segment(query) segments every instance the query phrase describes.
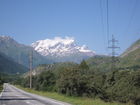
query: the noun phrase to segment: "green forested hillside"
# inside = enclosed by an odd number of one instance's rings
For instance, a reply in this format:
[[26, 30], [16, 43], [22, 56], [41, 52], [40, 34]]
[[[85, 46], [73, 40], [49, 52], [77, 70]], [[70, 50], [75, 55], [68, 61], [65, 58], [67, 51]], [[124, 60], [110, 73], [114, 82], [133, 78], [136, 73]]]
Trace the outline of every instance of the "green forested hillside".
[[111, 68], [111, 57], [107, 56], [96, 56], [92, 57], [86, 60], [86, 62], [90, 68], [91, 69], [97, 72], [100, 71], [105, 72], [112, 71], [110, 70]]
[[18, 73], [18, 74], [27, 72], [28, 69], [22, 65], [19, 64], [13, 61], [11, 60], [13, 59], [8, 58], [8, 57], [1, 53], [0, 54], [0, 73], [14, 74]]
[[121, 54], [121, 58], [122, 57], [130, 55], [128, 54], [140, 48], [140, 39], [138, 40], [131, 45], [125, 52]]
[[129, 47], [120, 57], [120, 63], [118, 65], [119, 67], [127, 69], [133, 69], [137, 70], [140, 69], [140, 39], [138, 40], [134, 43], [133, 42], [132, 46]]
[[[116, 69], [123, 70], [121, 69], [126, 70], [136, 70], [140, 69], [140, 40], [137, 40], [136, 42], [132, 44], [133, 45], [129, 47], [124, 53], [117, 57], [116, 58]], [[111, 57], [107, 56], [95, 56], [93, 57], [88, 59], [87, 62], [88, 65], [95, 70], [104, 72], [109, 71], [111, 71]]]
[[[34, 69], [32, 73], [34, 74], [32, 75], [38, 75], [43, 72], [47, 71], [51, 71], [57, 74], [58, 72], [59, 71], [66, 68], [73, 68], [77, 67], [78, 64], [77, 64], [73, 62], [58, 62], [60, 63], [46, 64], [42, 64], [38, 66], [35, 68]], [[28, 72], [23, 75], [26, 77], [29, 75], [29, 72]]]
[[52, 61], [47, 59], [48, 58], [46, 58], [42, 56], [34, 50], [33, 49], [32, 47], [21, 44], [17, 42], [13, 39], [11, 37], [5, 36], [0, 36], [0, 52], [5, 54], [7, 56], [11, 58], [16, 62], [21, 64], [27, 67], [29, 66], [29, 55], [32, 50], [33, 54], [33, 62], [34, 60], [33, 66], [36, 66], [40, 64], [52, 63]]
[[127, 55], [121, 58], [119, 59], [121, 59], [120, 62], [119, 66], [122, 67], [126, 68], [130, 68], [134, 67], [135, 69], [140, 68], [140, 48], [138, 49], [137, 49], [132, 52], [131, 52]]

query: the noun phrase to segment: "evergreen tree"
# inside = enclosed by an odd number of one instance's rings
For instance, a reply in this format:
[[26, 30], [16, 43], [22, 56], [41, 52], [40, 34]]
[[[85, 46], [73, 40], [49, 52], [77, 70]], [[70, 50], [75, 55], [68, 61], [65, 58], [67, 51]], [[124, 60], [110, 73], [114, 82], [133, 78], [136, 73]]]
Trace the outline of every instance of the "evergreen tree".
[[84, 59], [80, 64], [79, 68], [80, 66], [80, 69], [84, 69], [88, 70], [89, 68], [89, 67]]

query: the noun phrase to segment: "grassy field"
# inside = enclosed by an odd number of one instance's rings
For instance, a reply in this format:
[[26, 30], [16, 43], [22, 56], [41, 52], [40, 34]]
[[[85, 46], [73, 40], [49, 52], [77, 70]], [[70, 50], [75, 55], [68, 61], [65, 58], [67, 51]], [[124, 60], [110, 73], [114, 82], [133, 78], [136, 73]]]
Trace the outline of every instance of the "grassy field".
[[73, 97], [67, 96], [53, 92], [45, 92], [33, 90], [28, 88], [24, 88], [19, 86], [15, 86], [17, 87], [28, 92], [36, 94], [47, 97], [58, 100], [65, 102], [71, 103], [73, 105], [134, 105], [130, 103], [125, 104], [114, 102], [113, 103], [105, 102], [99, 99], [95, 99], [80, 97]]

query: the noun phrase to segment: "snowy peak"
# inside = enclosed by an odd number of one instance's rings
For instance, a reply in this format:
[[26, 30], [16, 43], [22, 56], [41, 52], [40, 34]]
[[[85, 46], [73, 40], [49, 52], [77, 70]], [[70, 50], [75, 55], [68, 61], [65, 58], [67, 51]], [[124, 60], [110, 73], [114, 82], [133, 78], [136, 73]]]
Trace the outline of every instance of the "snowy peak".
[[82, 54], [86, 56], [94, 56], [95, 54], [95, 52], [90, 50], [85, 46], [87, 45], [79, 46], [77, 45], [74, 39], [75, 38], [69, 37], [62, 38], [60, 37], [56, 37], [53, 39], [48, 39], [36, 41], [36, 42], [31, 44], [32, 47], [38, 52], [42, 55], [45, 56], [55, 56], [60, 57], [69, 56], [73, 54]]
[[34, 44], [33, 42], [31, 46], [34, 48], [36, 49], [34, 50], [41, 51], [39, 50], [44, 50], [47, 49], [45, 50], [49, 49], [47, 50], [55, 49], [55, 47], [57, 47], [61, 46], [59, 47], [64, 46], [70, 45], [74, 43], [74, 39], [72, 38], [67, 37], [64, 39], [63, 39], [59, 37], [55, 37], [54, 39], [48, 39], [36, 41]]

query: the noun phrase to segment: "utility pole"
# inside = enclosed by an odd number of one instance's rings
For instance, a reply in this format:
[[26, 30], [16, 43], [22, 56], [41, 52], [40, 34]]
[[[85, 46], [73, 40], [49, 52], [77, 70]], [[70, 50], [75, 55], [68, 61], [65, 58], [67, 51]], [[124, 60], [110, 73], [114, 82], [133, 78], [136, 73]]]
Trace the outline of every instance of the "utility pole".
[[112, 62], [111, 69], [113, 72], [116, 68], [116, 61], [117, 61], [116, 57], [117, 53], [116, 54], [116, 49], [117, 49], [121, 48], [119, 47], [115, 44], [119, 41], [118, 40], [117, 41], [113, 35], [112, 34], [112, 39], [108, 41], [111, 42], [111, 46], [107, 47], [112, 50], [111, 56], [112, 58], [111, 64]]
[[18, 56], [18, 64], [21, 64], [21, 56], [20, 58], [21, 55], [19, 51]]
[[30, 68], [29, 66], [30, 70], [30, 88], [32, 88], [32, 71], [33, 59], [33, 51], [30, 51], [29, 58], [29, 64]]

